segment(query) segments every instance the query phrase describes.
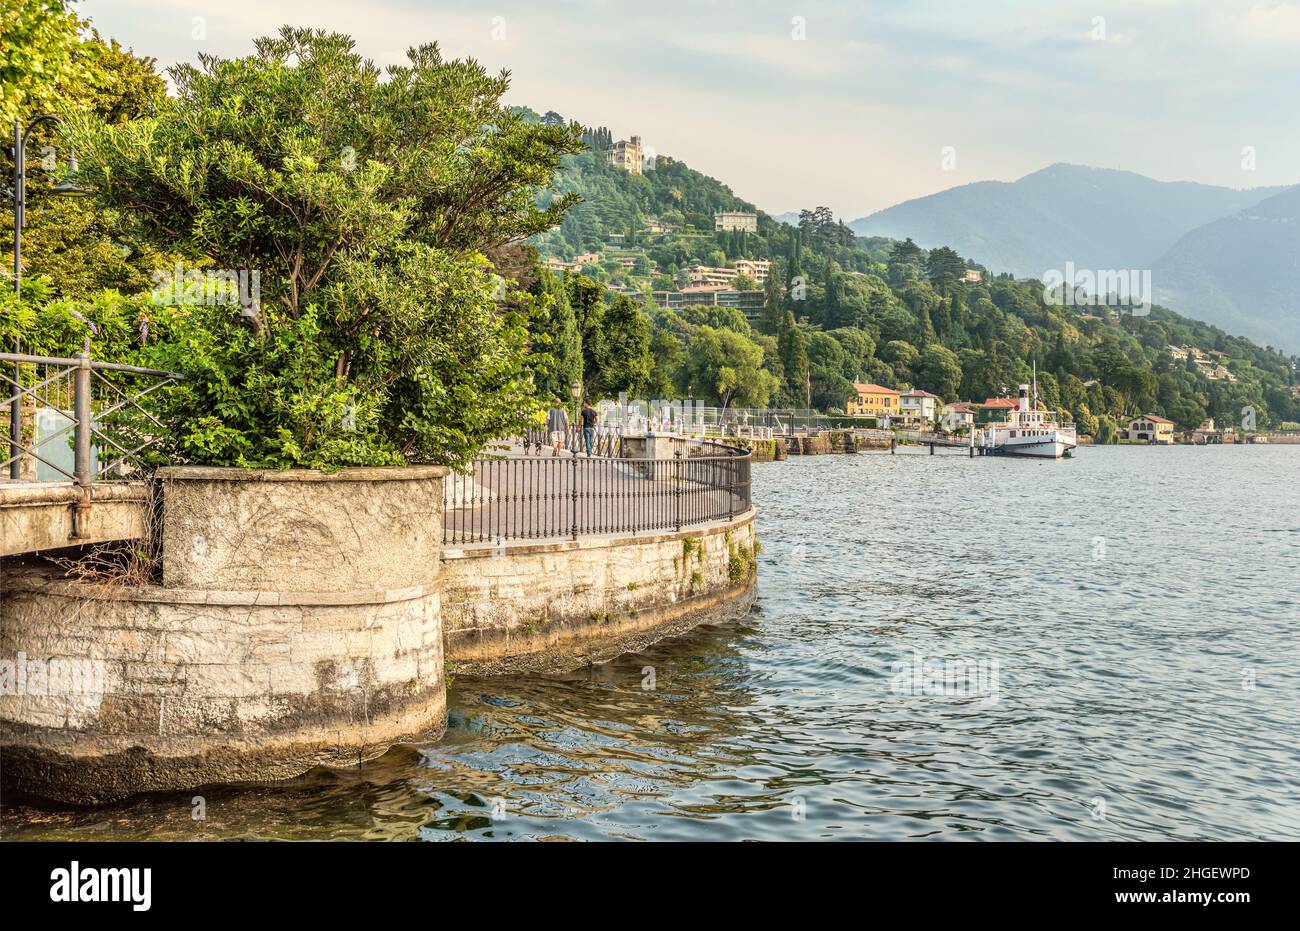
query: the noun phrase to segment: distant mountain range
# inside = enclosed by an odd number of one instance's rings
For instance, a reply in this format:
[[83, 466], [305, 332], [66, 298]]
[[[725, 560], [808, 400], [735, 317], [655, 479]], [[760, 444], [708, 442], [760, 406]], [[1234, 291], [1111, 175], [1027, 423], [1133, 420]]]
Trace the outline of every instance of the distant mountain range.
[[996, 271], [1037, 278], [1072, 261], [1077, 269], [1151, 269], [1157, 302], [1189, 316], [1294, 353], [1300, 349], [1300, 187], [1264, 187], [1242, 190], [1185, 182], [1161, 182], [1130, 172], [1057, 163], [1013, 182], [977, 182], [895, 205], [849, 224], [856, 234], [912, 239], [925, 248], [946, 245]]
[[1248, 336], [1256, 342], [1300, 354], [1300, 185], [1286, 190], [1235, 214], [1207, 223], [1185, 234], [1154, 264], [1153, 283], [1157, 302], [1177, 309], [1181, 314], [1216, 324], [1226, 330]]

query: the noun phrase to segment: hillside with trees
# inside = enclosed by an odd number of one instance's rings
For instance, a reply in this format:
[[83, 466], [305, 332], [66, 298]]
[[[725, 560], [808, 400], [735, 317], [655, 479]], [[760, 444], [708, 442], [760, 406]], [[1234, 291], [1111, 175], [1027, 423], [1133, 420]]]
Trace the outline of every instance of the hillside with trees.
[[[604, 148], [612, 137], [602, 129], [586, 131], [587, 151], [568, 156], [556, 191], [581, 197], [558, 228], [533, 239], [542, 257], [568, 259], [583, 252], [637, 256], [634, 263], [600, 262], [538, 286], [552, 304], [562, 295], [603, 285], [624, 319], [636, 319], [637, 345], [645, 347], [645, 364], [618, 363], [626, 373], [645, 372], [642, 380], [610, 380], [600, 362], [584, 381], [608, 392], [690, 396], [710, 403], [842, 410], [857, 381], [921, 388], [948, 400], [974, 400], [1011, 393], [1037, 369], [1041, 400], [1077, 422], [1081, 433], [1108, 438], [1138, 413], [1156, 412], [1191, 430], [1208, 417], [1235, 424], [1246, 405], [1255, 408], [1261, 428], [1300, 420], [1300, 400], [1293, 389], [1295, 359], [1156, 306], [1147, 316], [1131, 307], [1062, 306], [1046, 302], [1041, 282], [988, 275], [988, 270], [944, 245], [926, 251], [910, 240], [861, 239], [823, 207], [801, 211], [795, 226], [758, 212], [758, 233], [713, 232], [713, 209], [754, 209], [721, 183], [663, 155], [640, 177], [608, 164]], [[761, 314], [749, 321], [737, 310], [709, 307], [668, 310], [649, 301], [649, 290], [672, 288], [689, 264], [725, 265], [739, 258], [771, 259], [774, 265]], [[566, 311], [557, 331], [542, 317], [533, 324], [538, 345], [563, 345], [569, 332]], [[1208, 372], [1170, 348], [1214, 353], [1219, 367]], [[565, 372], [578, 371], [572, 348]], [[584, 355], [594, 361], [602, 350], [584, 348]], [[980, 272], [981, 281], [966, 280], [969, 269]]]
[[[948, 399], [976, 400], [1010, 391], [1037, 366], [1043, 399], [1100, 437], [1137, 412], [1160, 412], [1188, 429], [1207, 416], [1233, 423], [1251, 405], [1262, 428], [1300, 420], [1293, 359], [1156, 307], [1148, 317], [1047, 304], [1040, 283], [997, 278], [951, 248], [858, 237], [825, 206], [802, 210], [792, 225], [757, 211], [756, 230], [714, 232], [714, 211], [754, 209], [722, 183], [662, 154], [636, 176], [607, 163], [610, 131], [501, 105], [509, 80], [425, 45], [411, 49], [406, 64], [379, 71], [346, 36], [291, 28], [258, 40], [243, 59], [211, 58], [170, 69], [171, 94], [146, 60], [92, 34], [60, 4], [25, 3], [18, 24], [50, 39], [41, 67], [15, 68], [1, 100], [6, 113], [64, 112], [62, 127], [42, 127], [32, 144], [75, 148], [82, 164], [73, 179], [94, 196], [57, 202], [51, 188], [66, 177], [32, 161], [22, 293], [0, 292], [0, 344], [63, 357], [88, 348], [96, 359], [180, 371], [185, 382], [150, 396], [151, 411], [169, 426], [160, 450], [173, 462], [312, 468], [433, 461], [464, 466], [494, 440], [524, 428], [545, 398], [580, 380], [591, 396], [690, 397], [723, 406], [843, 409], [856, 381], [923, 388]], [[658, 307], [650, 294], [679, 287], [692, 265], [731, 266], [740, 258], [771, 261], [758, 314], [719, 306]], [[260, 296], [248, 300], [219, 290], [235, 271], [260, 274]], [[585, 255], [580, 272], [552, 273], [542, 259], [572, 260]], [[1208, 367], [1170, 346], [1216, 354]], [[155, 286], [176, 269], [184, 294]]]

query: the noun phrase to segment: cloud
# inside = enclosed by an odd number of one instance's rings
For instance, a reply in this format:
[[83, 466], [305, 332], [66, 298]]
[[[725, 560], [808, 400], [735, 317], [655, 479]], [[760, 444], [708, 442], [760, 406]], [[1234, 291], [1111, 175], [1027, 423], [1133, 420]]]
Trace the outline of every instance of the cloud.
[[[513, 81], [508, 100], [610, 128], [619, 138], [638, 133], [656, 148], [730, 184], [739, 195], [772, 210], [827, 204], [851, 218], [911, 197], [983, 178], [1009, 180], [1059, 160], [1125, 168], [1156, 177], [1243, 186], [1294, 183], [1300, 159], [1300, 126], [1277, 113], [1300, 79], [1294, 43], [1300, 35], [1300, 3], [1262, 0], [934, 0], [855, 2], [828, 0], [657, 0], [653, 4], [599, 0], [492, 0], [226, 0], [220, 5], [195, 7], [190, 0], [85, 0], [78, 7], [103, 31], [166, 65], [204, 51], [222, 55], [249, 54], [253, 36], [274, 32], [284, 21], [350, 32], [363, 53], [382, 65], [400, 62], [408, 45], [435, 40], [451, 56], [473, 56], [491, 70], [509, 68]], [[1243, 175], [1238, 154], [1243, 144], [1257, 147], [1260, 170]], [[939, 154], [944, 145], [957, 148], [957, 171], [943, 171]], [[191, 39], [193, 16], [206, 15], [207, 40]], [[806, 19], [806, 40], [791, 38], [791, 17]], [[493, 16], [504, 16], [505, 40], [493, 39]], [[1105, 18], [1105, 40], [1095, 40], [1095, 17]]]
[[1300, 42], [1300, 5], [1292, 3], [1255, 3], [1246, 14], [1242, 26], [1242, 34], [1251, 41], [1270, 44], [1275, 43], [1293, 43]]

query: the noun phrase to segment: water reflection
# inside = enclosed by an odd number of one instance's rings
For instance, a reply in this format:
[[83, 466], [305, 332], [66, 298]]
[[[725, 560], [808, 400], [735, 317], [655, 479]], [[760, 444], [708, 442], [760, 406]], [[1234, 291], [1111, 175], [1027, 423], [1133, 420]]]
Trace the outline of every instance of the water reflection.
[[[378, 761], [269, 785], [206, 788], [207, 820], [191, 820], [191, 793], [144, 797], [94, 811], [52, 811], [7, 798], [0, 825], [7, 837], [420, 839], [425, 840], [766, 839], [1027, 839], [1296, 838], [1299, 751], [1300, 448], [1229, 448], [1084, 450], [1072, 463], [1042, 463], [899, 455], [813, 458], [755, 468], [762, 552], [759, 599], [750, 617], [567, 675], [454, 681], [446, 738], [432, 745], [396, 748]], [[892, 664], [913, 659], [997, 663], [997, 697], [899, 690]]]

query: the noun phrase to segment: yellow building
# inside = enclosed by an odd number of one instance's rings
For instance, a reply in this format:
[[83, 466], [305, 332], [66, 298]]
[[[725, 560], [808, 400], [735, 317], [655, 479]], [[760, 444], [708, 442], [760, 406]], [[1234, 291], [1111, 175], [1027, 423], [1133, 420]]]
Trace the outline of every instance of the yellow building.
[[1173, 444], [1173, 429], [1175, 425], [1173, 421], [1148, 413], [1131, 421], [1127, 429], [1123, 433], [1123, 438], [1137, 440], [1144, 440], [1150, 443], [1160, 445]]
[[854, 387], [858, 397], [848, 400], [845, 412], [852, 416], [885, 417], [897, 418], [900, 413], [900, 392], [880, 385], [855, 383]]

